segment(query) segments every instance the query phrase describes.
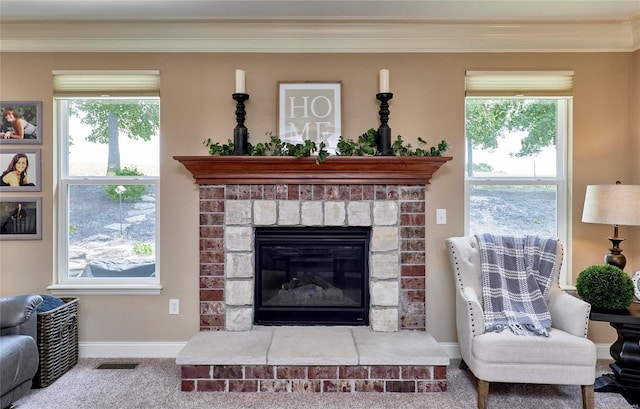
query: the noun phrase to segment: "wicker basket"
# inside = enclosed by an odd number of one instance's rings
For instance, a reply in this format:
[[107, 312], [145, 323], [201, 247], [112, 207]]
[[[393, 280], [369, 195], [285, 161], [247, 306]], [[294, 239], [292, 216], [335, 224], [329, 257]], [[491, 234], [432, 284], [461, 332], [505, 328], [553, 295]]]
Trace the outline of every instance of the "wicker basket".
[[77, 363], [79, 354], [78, 343], [78, 298], [61, 298], [66, 304], [45, 312], [37, 313], [38, 341], [39, 357], [40, 361], [38, 371], [35, 376], [33, 383], [33, 388], [42, 388], [50, 385]]

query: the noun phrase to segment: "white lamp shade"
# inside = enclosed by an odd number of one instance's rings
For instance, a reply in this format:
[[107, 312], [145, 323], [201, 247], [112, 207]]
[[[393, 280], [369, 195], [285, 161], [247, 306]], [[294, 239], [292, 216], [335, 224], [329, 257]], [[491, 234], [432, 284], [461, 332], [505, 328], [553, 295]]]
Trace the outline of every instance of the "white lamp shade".
[[589, 223], [636, 226], [640, 225], [640, 185], [632, 185], [613, 184], [609, 185], [591, 185], [587, 186], [583, 211], [582, 221]]

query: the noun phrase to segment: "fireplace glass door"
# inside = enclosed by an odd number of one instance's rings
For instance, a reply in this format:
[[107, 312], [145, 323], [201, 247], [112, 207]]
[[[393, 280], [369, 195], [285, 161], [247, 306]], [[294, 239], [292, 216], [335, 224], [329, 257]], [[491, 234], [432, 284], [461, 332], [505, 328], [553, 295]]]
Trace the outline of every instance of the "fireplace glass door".
[[256, 278], [255, 283], [255, 323], [263, 325], [368, 325], [369, 296], [368, 291], [368, 262], [370, 229], [357, 227], [276, 227], [272, 228], [257, 228], [255, 235]]

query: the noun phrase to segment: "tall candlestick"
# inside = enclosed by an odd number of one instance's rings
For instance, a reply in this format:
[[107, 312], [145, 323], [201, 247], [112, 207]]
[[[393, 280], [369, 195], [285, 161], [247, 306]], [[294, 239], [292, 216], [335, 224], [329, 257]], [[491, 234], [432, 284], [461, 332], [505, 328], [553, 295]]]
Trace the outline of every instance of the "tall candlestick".
[[389, 91], [389, 70], [387, 69], [381, 69], [379, 72], [379, 93], [388, 93]]
[[380, 108], [379, 112], [381, 125], [378, 129], [376, 141], [379, 155], [391, 156], [395, 154], [391, 145], [391, 129], [388, 125], [389, 115], [390, 114], [388, 101], [393, 98], [393, 94], [388, 92], [384, 93], [380, 93], [376, 94], [376, 98], [380, 101]]
[[235, 82], [235, 93], [245, 93], [245, 71], [243, 70], [237, 69], [235, 72], [236, 79]]
[[234, 130], [234, 155], [246, 155], [248, 152], [248, 130], [244, 124], [246, 115], [245, 106], [245, 101], [249, 100], [249, 95], [245, 93], [235, 93], [231, 95], [236, 102], [236, 110], [235, 112], [237, 125]]

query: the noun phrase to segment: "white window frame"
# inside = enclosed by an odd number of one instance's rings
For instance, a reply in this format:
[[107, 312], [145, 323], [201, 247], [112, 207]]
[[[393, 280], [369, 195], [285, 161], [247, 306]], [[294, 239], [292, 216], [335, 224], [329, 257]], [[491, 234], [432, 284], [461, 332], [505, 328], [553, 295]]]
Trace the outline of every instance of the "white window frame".
[[[54, 128], [57, 134], [57, 140], [55, 156], [57, 160], [55, 185], [56, 208], [56, 224], [53, 231], [58, 231], [55, 240], [55, 259], [54, 284], [48, 287], [53, 295], [82, 294], [159, 294], [162, 288], [160, 280], [161, 276], [160, 259], [160, 176], [75, 177], [69, 175], [69, 144], [68, 113], [64, 112], [65, 105], [62, 101], [74, 98], [89, 98], [106, 99], [104, 90], [86, 90], [77, 95], [75, 88], [73, 93], [67, 95], [64, 90], [54, 97]], [[70, 185], [100, 184], [119, 185], [136, 184], [154, 185], [156, 194], [155, 207], [155, 277], [141, 278], [85, 278], [69, 277], [69, 239], [68, 194]], [[134, 99], [149, 98], [150, 92], [139, 92], [128, 90], [127, 95]], [[110, 73], [100, 71], [96, 78], [103, 80]], [[131, 72], [113, 72], [124, 76], [119, 78], [131, 78]], [[86, 72], [81, 72], [77, 78], [86, 78]], [[73, 76], [75, 72], [64, 71], [64, 75]], [[142, 74], [150, 74], [148, 70]], [[159, 75], [158, 71], [151, 74]], [[121, 95], [120, 91], [114, 94]], [[158, 93], [154, 96], [159, 99]], [[116, 98], [122, 99], [123, 95]]]
[[[572, 277], [570, 273], [572, 261], [571, 254], [571, 210], [569, 204], [570, 193], [569, 184], [569, 148], [572, 137], [572, 112], [573, 98], [567, 96], [549, 97], [533, 96], [523, 97], [489, 96], [477, 97], [467, 96], [465, 100], [470, 99], [552, 99], [558, 101], [556, 150], [556, 177], [550, 177], [469, 177], [467, 168], [468, 164], [469, 152], [465, 151], [465, 204], [464, 221], [465, 235], [469, 235], [470, 215], [470, 193], [473, 186], [478, 185], [520, 185], [527, 186], [555, 185], [557, 193], [557, 231], [558, 239], [564, 244], [564, 258], [559, 280], [562, 287], [567, 289], [572, 288]], [[466, 149], [469, 149], [469, 144], [465, 143]]]

